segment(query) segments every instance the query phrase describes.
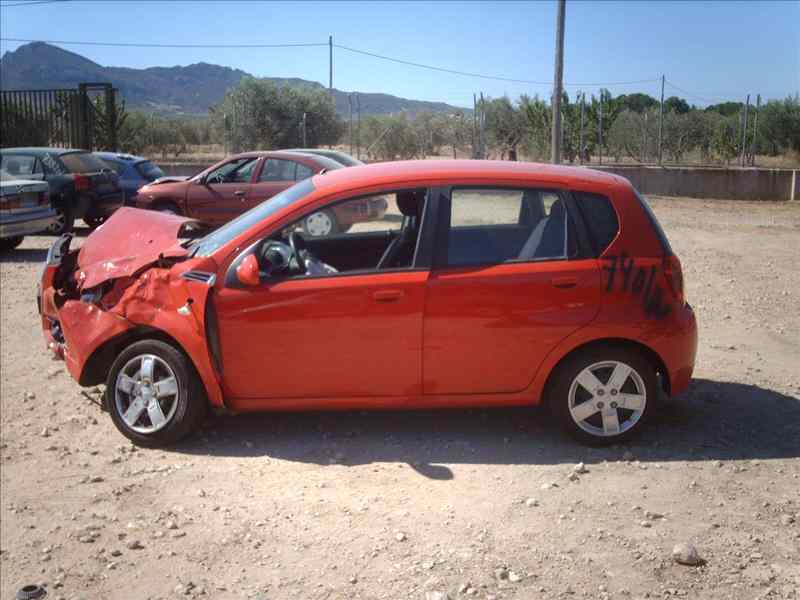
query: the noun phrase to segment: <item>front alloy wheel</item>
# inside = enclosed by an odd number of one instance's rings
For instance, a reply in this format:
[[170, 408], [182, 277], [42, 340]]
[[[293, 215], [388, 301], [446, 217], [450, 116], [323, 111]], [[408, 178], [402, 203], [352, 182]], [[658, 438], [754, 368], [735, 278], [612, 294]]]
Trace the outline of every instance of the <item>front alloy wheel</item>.
[[586, 443], [597, 445], [618, 443], [635, 434], [652, 411], [657, 397], [657, 378], [653, 366], [642, 356], [630, 348], [612, 346], [608, 348], [596, 347], [580, 352], [571, 357], [557, 368], [550, 391], [549, 401], [563, 427], [573, 436]]
[[105, 402], [114, 423], [121, 433], [137, 444], [150, 447], [164, 446], [178, 441], [198, 427], [205, 413], [207, 403], [204, 389], [193, 365], [185, 354], [173, 346], [159, 340], [146, 340], [132, 343], [117, 357], [107, 377]]

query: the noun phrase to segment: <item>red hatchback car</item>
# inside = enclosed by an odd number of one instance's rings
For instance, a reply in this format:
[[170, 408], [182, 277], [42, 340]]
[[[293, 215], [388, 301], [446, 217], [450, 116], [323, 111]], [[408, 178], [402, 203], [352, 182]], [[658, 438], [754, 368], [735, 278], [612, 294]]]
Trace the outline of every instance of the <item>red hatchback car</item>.
[[[384, 409], [548, 404], [566, 430], [587, 443], [615, 443], [635, 433], [652, 414], [661, 393], [677, 394], [686, 388], [693, 371], [697, 341], [695, 316], [684, 295], [681, 266], [650, 209], [626, 179], [588, 169], [493, 161], [413, 161], [345, 168], [302, 181], [201, 239], [186, 239], [192, 220], [126, 208], [89, 236], [79, 250], [69, 250], [70, 236], [64, 236], [51, 247], [41, 285], [40, 309], [45, 337], [80, 385], [106, 384], [105, 403], [118, 430], [136, 443], [152, 447], [177, 441], [197, 427], [207, 408], [239, 412], [273, 410]], [[347, 233], [313, 238], [303, 234], [303, 219], [317, 211], [342, 209], [377, 196], [390, 199], [384, 219], [352, 228]]]
[[[321, 172], [342, 169], [344, 164], [322, 155], [293, 151], [246, 152], [232, 156], [189, 178], [164, 177], [139, 189], [136, 207], [187, 216], [214, 226], [223, 224], [301, 181]], [[375, 198], [369, 202], [353, 203], [347, 206], [321, 210], [308, 215], [303, 222], [303, 231], [310, 236], [324, 236], [346, 231], [354, 224], [382, 217], [387, 207], [385, 199]]]

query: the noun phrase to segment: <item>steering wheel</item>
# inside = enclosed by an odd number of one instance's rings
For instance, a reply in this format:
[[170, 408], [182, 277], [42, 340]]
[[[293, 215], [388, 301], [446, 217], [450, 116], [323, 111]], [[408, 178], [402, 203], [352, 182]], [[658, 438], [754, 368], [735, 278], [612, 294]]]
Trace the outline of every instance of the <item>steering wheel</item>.
[[307, 270], [304, 260], [300, 257], [299, 252], [301, 249], [305, 249], [305, 242], [298, 232], [292, 231], [289, 235], [288, 240], [301, 273], [305, 273]]

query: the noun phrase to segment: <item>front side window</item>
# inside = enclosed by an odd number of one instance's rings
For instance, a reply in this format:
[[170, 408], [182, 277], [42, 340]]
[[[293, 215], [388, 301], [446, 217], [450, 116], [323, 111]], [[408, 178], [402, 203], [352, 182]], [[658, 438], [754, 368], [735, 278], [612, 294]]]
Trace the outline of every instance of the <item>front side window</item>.
[[206, 181], [211, 184], [234, 183], [247, 183], [251, 181], [253, 171], [258, 160], [257, 158], [239, 158], [226, 163], [206, 175]]
[[295, 167], [296, 163], [292, 161], [269, 158], [265, 163], [259, 177], [259, 182], [282, 182], [295, 180]]
[[[262, 281], [284, 279], [288, 277], [315, 277], [413, 268], [422, 226], [422, 216], [426, 199], [426, 189], [410, 189], [385, 192], [379, 195], [361, 196], [340, 200], [310, 212], [263, 240], [254, 248], [243, 253], [238, 260], [243, 260], [249, 251], [257, 257]], [[294, 187], [310, 184], [311, 180], [306, 179]]]
[[457, 188], [452, 191], [450, 222], [447, 241], [447, 266], [461, 266], [497, 264], [512, 261], [562, 260], [571, 254], [572, 241], [568, 244], [569, 220], [565, 204], [560, 194], [551, 190], [525, 189]]

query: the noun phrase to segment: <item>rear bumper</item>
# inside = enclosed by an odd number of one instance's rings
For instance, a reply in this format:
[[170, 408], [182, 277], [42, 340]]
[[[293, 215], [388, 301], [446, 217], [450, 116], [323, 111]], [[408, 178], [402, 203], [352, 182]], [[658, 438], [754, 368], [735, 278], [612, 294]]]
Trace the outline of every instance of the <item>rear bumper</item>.
[[676, 312], [672, 322], [674, 328], [667, 341], [658, 350], [669, 374], [670, 394], [674, 396], [686, 390], [689, 384], [694, 370], [698, 343], [698, 331], [694, 310], [687, 304]]
[[51, 224], [55, 222], [56, 217], [55, 213], [50, 207], [38, 210], [25, 212], [20, 214], [3, 214], [0, 218], [0, 238], [5, 238], [36, 234], [46, 230]]

